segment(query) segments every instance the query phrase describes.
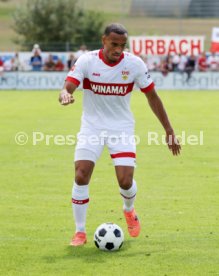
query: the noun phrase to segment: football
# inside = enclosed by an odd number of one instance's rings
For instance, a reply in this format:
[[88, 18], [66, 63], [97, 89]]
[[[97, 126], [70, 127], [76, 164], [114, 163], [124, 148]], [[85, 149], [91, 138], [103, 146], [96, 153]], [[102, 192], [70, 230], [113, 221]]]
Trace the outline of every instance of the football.
[[117, 225], [113, 223], [104, 223], [97, 227], [97, 228], [94, 235], [94, 242], [97, 248], [104, 251], [114, 251], [118, 250], [122, 247], [124, 240], [124, 234], [121, 228]]

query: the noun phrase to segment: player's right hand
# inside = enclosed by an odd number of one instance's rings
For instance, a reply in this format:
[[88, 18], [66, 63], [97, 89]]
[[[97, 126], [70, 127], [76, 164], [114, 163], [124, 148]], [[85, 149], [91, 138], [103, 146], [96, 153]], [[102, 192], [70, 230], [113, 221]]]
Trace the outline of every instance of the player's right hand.
[[60, 93], [59, 97], [59, 101], [62, 105], [66, 105], [71, 104], [75, 101], [74, 100], [73, 96], [69, 93], [68, 94], [67, 90], [63, 89]]

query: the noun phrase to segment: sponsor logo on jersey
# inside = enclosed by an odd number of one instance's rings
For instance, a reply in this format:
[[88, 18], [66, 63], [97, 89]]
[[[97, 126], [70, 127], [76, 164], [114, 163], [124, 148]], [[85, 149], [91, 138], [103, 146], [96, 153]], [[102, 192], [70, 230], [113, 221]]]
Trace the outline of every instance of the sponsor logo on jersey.
[[94, 73], [96, 72], [92, 73], [93, 76], [100, 76], [100, 73]]
[[83, 83], [83, 88], [91, 90], [94, 94], [107, 95], [111, 95], [124, 96], [132, 91], [134, 83], [122, 84], [118, 83], [103, 83], [93, 82], [86, 78]]
[[92, 91], [95, 93], [97, 92], [99, 94], [110, 94], [119, 95], [117, 94], [125, 95], [127, 93], [128, 85], [124, 86], [114, 85], [103, 85], [91, 84]]

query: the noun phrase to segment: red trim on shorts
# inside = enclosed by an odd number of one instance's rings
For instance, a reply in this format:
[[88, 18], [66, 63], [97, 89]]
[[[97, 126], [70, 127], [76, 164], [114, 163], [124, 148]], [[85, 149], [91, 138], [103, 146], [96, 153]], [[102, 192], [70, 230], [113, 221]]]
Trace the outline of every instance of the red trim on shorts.
[[81, 205], [85, 204], [89, 202], [89, 198], [82, 200], [77, 200], [72, 198], [72, 203], [75, 204]]
[[75, 78], [69, 76], [64, 80], [70, 82], [76, 85], [77, 86], [79, 86], [80, 82], [80, 81]]
[[124, 196], [122, 193], [120, 193], [122, 197], [124, 197], [126, 199], [131, 199], [135, 197], [136, 195], [135, 193], [133, 196], [129, 197]]
[[141, 91], [146, 94], [147, 93], [151, 91], [154, 87], [155, 86], [153, 82], [151, 84], [145, 88], [140, 88]]
[[104, 59], [103, 50], [104, 49], [100, 49], [99, 52], [99, 58], [107, 65], [111, 67], [115, 66], [120, 63], [120, 62], [124, 57], [124, 53], [122, 53], [119, 59], [116, 63], [109, 63]]
[[112, 159], [117, 158], [128, 158], [126, 157], [132, 158], [136, 158], [136, 154], [132, 152], [120, 152], [122, 153], [112, 154], [110, 155]]

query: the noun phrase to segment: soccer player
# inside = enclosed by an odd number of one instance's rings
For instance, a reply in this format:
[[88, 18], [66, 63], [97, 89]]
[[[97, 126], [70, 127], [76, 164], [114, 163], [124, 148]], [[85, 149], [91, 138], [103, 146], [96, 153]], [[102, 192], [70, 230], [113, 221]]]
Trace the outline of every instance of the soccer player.
[[92, 51], [81, 56], [77, 61], [68, 74], [63, 88], [59, 96], [59, 100], [62, 105], [72, 104], [74, 102], [73, 93], [80, 84], [83, 86], [84, 92], [82, 121], [75, 152], [75, 179], [72, 191], [72, 199], [73, 211], [76, 227], [76, 231], [71, 241], [70, 245], [75, 246], [80, 246], [87, 242], [85, 226], [86, 220], [86, 215], [89, 199], [88, 185], [96, 162], [103, 150], [104, 146], [107, 146], [115, 167], [115, 171], [120, 188], [120, 193], [123, 199], [123, 210], [130, 236], [137, 237], [140, 232], [140, 223], [134, 208], [134, 203], [137, 190], [137, 186], [133, 177], [135, 165], [136, 151], [134, 139], [132, 139], [134, 132], [134, 121], [133, 116], [130, 110], [130, 97], [135, 83], [145, 95], [151, 108], [160, 121], [165, 130], [169, 148], [175, 156], [180, 153], [180, 146], [175, 138], [174, 131], [169, 121], [161, 100], [155, 91], [154, 84], [149, 74], [145, 63], [138, 57], [124, 51], [127, 41], [127, 30], [121, 25], [116, 23], [107, 26], [102, 37], [103, 49]]

